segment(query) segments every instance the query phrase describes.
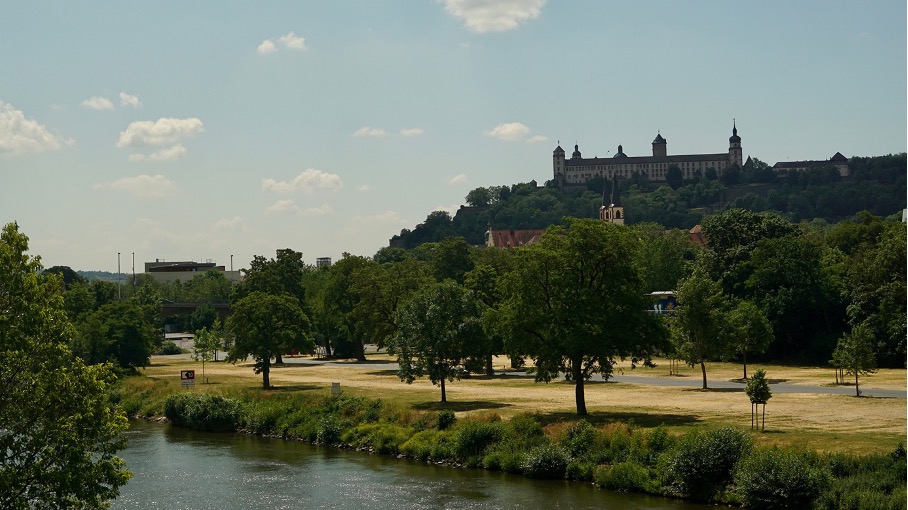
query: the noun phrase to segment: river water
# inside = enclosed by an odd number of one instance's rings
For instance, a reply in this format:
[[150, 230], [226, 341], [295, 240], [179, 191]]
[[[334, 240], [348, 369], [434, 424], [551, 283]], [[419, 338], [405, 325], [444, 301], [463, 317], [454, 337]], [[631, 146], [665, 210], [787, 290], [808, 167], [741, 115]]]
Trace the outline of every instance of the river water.
[[115, 509], [384, 509], [567, 509], [690, 510], [708, 508], [663, 498], [612, 493], [581, 483], [531, 480], [524, 477], [471, 469], [460, 469], [361, 453], [318, 447], [303, 443], [235, 434], [212, 434], [133, 420], [128, 434], [130, 446], [120, 453], [134, 475], [111, 507]]

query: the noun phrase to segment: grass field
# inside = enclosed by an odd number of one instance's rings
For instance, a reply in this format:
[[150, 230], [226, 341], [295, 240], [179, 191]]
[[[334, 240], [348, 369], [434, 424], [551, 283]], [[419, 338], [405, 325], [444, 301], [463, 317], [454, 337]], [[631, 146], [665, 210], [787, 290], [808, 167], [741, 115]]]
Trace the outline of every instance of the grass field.
[[[272, 391], [329, 392], [332, 382], [339, 382], [344, 394], [391, 400], [425, 410], [451, 409], [459, 415], [474, 413], [496, 413], [505, 418], [521, 413], [535, 413], [540, 421], [548, 424], [576, 420], [573, 384], [568, 382], [536, 383], [530, 378], [516, 375], [474, 376], [446, 384], [448, 403], [440, 404], [440, 390], [425, 379], [409, 385], [401, 382], [394, 371], [382, 368], [381, 364], [394, 360], [383, 354], [370, 354], [366, 363], [347, 362], [340, 366], [325, 366], [288, 363], [273, 367], [271, 373]], [[855, 453], [889, 452], [906, 440], [906, 418], [908, 411], [905, 398], [873, 398], [814, 393], [775, 393], [766, 406], [766, 431], [756, 434], [757, 444], [775, 444], [815, 450]], [[649, 427], [663, 424], [673, 431], [681, 432], [696, 427], [722, 424], [750, 427], [750, 404], [744, 392], [727, 389], [703, 390], [687, 387], [607, 382], [595, 378], [586, 384], [587, 420], [598, 425], [619, 421]], [[178, 357], [157, 356], [143, 374], [175, 388], [179, 386], [179, 369], [195, 368], [198, 380], [194, 391], [228, 392], [233, 390], [261, 388], [261, 376], [254, 374], [251, 363], [207, 363], [205, 369], [210, 384], [201, 384], [201, 363]], [[769, 381], [810, 386], [832, 386], [836, 383], [833, 369], [825, 368], [754, 364], [747, 367], [749, 375], [758, 368], [765, 369]], [[674, 375], [669, 375], [668, 362], [658, 362], [657, 368], [631, 368], [626, 364], [618, 367], [626, 374], [659, 378], [688, 378], [699, 381], [701, 376], [699, 367], [680, 366]], [[861, 379], [861, 388], [906, 390], [906, 370], [885, 369]], [[739, 364], [712, 363], [707, 366], [709, 381], [738, 380], [743, 374]], [[508, 361], [504, 358], [495, 360], [495, 369], [501, 369]]]

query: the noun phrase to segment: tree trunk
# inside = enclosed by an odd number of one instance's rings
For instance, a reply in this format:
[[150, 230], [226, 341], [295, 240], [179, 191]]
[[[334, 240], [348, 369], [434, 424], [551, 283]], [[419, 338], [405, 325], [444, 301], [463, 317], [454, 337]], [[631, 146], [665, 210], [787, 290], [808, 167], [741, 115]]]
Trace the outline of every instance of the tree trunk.
[[582, 416], [588, 415], [585, 403], [584, 380], [582, 373], [582, 356], [571, 360], [571, 368], [572, 376], [575, 381], [575, 395], [577, 415]]
[[746, 350], [743, 355], [743, 379], [746, 380], [747, 378], [747, 371], [746, 354]]
[[858, 381], [858, 371], [856, 368], [855, 373], [855, 380], [856, 396], [860, 397], [860, 393]]
[[445, 379], [441, 378], [440, 384], [441, 390], [441, 400], [442, 404], [447, 402], [446, 398]]
[[765, 402], [762, 407], [762, 430], [765, 431], [765, 404], [766, 406]]
[[485, 374], [488, 376], [494, 376], [493, 357], [493, 353], [489, 353], [486, 355], [485, 366]]
[[278, 364], [283, 364], [282, 355], [279, 353], [275, 355], [275, 363]]
[[358, 361], [362, 362], [366, 361], [364, 350], [364, 346], [361, 339], [353, 339], [353, 348], [355, 357]]
[[270, 357], [264, 360], [262, 367], [263, 383], [263, 388], [267, 390], [270, 388]]
[[707, 382], [707, 376], [706, 372], [705, 363], [702, 359], [700, 363], [702, 374], [702, 389], [708, 389]]

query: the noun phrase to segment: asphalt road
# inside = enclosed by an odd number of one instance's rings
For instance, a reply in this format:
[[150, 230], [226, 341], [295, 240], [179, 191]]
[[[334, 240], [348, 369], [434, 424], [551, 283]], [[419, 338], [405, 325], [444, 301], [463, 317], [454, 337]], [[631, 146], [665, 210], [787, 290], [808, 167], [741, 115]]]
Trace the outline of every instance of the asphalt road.
[[[699, 376], [669, 377], [660, 377], [625, 375], [614, 375], [608, 382], [620, 383], [643, 384], [662, 386], [702, 388], [702, 380]], [[801, 393], [854, 395], [854, 388], [847, 386], [813, 386], [780, 382], [769, 384], [773, 393]], [[398, 364], [391, 362], [368, 362], [364, 363], [346, 362], [339, 362], [306, 358], [296, 358], [284, 357], [284, 363], [292, 363], [341, 367], [364, 366], [377, 370], [398, 370]], [[906, 398], [906, 391], [898, 390], [875, 389], [871, 387], [861, 387], [861, 395], [865, 397], [888, 398]], [[724, 389], [744, 391], [744, 383], [734, 381], [712, 380], [708, 379], [708, 388], [713, 389]], [[515, 375], [531, 377], [533, 375], [520, 371], [495, 371], [499, 375]]]

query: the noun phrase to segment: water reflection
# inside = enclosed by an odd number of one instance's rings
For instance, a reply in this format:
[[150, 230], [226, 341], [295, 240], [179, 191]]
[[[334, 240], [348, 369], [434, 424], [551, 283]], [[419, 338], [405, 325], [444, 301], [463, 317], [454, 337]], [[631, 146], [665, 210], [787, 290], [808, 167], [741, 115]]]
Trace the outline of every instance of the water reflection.
[[140, 422], [131, 422], [128, 447], [122, 454], [134, 476], [111, 507], [118, 509], [287, 509], [294, 508], [343, 509], [391, 508], [396, 509], [520, 509], [542, 507], [549, 509], [577, 509], [594, 508], [642, 510], [687, 510], [706, 507], [659, 498], [609, 493], [587, 485], [560, 481], [536, 481], [500, 473], [453, 468], [317, 447], [302, 443], [233, 434], [210, 434]]

